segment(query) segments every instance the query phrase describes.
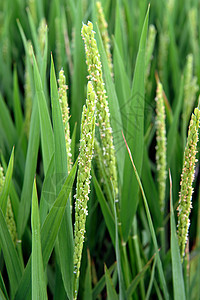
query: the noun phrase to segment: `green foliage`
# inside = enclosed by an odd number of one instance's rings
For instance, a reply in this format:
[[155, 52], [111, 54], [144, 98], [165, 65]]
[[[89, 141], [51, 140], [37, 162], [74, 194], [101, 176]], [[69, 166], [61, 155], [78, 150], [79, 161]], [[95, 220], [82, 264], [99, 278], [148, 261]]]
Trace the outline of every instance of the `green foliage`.
[[[0, 167], [0, 230], [0, 248], [1, 254], [0, 277], [0, 299], [39, 299], [121, 299], [188, 299], [200, 299], [199, 277], [200, 271], [200, 206], [199, 165], [196, 160], [200, 158], [198, 138], [199, 124], [199, 110], [197, 102], [200, 80], [200, 25], [197, 18], [200, 13], [198, 1], [173, 1], [163, 2], [152, 0], [149, 7], [147, 1], [125, 0], [103, 0], [99, 1], [77, 0], [64, 1], [52, 0], [50, 6], [47, 0], [0, 1]], [[75, 194], [80, 201], [82, 206], [75, 204]], [[160, 87], [156, 95], [156, 81]], [[87, 81], [90, 80], [87, 95]], [[81, 128], [81, 115], [84, 124]], [[157, 98], [163, 100], [158, 104]], [[76, 179], [77, 165], [79, 171]]]

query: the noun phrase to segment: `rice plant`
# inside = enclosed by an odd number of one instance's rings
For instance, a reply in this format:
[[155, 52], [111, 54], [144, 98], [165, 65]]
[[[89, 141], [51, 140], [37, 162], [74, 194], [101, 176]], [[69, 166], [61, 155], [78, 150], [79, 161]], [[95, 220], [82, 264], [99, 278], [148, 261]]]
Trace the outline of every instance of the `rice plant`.
[[78, 0], [60, 1], [14, 0], [0, 2], [0, 230], [0, 299], [26, 300], [31, 299], [84, 299], [132, 300], [143, 299], [200, 299], [200, 222], [199, 145], [198, 140], [200, 116], [199, 98], [200, 72], [199, 48], [200, 44], [198, 16], [200, 12], [198, 1], [181, 2], [175, 1], [161, 2], [152, 0], [149, 5], [146, 1], [98, 1]]

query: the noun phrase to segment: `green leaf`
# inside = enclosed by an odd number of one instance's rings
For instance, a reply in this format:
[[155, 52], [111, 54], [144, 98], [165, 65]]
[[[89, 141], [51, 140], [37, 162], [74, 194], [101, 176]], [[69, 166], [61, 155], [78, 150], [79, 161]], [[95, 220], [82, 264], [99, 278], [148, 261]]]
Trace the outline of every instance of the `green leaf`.
[[5, 285], [1, 272], [0, 273], [0, 299], [4, 299], [2, 300], [6, 299], [9, 300], [9, 299]]
[[13, 145], [17, 142], [17, 133], [15, 128], [11, 117], [7, 106], [6, 105], [0, 93], [0, 127], [2, 127], [4, 134], [4, 138], [7, 144], [8, 148], [8, 149], [12, 149]]
[[[36, 50], [37, 59], [38, 58], [40, 57], [38, 57], [40, 54], [40, 48], [38, 38], [37, 30], [35, 25], [31, 14], [29, 9], [27, 9], [28, 19], [30, 27], [31, 32], [34, 45], [34, 46]], [[39, 63], [41, 63], [41, 59], [39, 59]]]
[[[125, 57], [127, 57], [127, 52], [125, 56], [125, 45], [124, 41], [125, 37], [123, 30], [123, 26], [122, 21], [123, 23], [124, 18], [121, 17], [122, 7], [122, 1], [117, 0], [116, 2], [115, 17], [115, 25], [114, 34], [116, 42], [115, 45], [117, 44], [120, 55], [123, 62], [125, 61]], [[114, 64], [116, 63], [115, 54], [115, 49], [114, 52]], [[116, 81], [115, 81], [116, 83], [118, 82]]]
[[61, 273], [60, 268], [58, 265], [58, 263], [56, 263], [55, 278], [55, 283], [53, 292], [54, 298], [52, 299], [56, 300], [67, 299], [67, 297], [66, 292], [64, 287]]
[[127, 299], [131, 299], [132, 295], [135, 290], [137, 286], [144, 277], [144, 276], [146, 272], [150, 266], [152, 261], [153, 260], [155, 255], [147, 262], [147, 263], [143, 268], [137, 275], [131, 283], [128, 288], [126, 292], [127, 298]]
[[170, 167], [171, 163], [171, 159], [174, 154], [177, 140], [178, 131], [178, 127], [180, 119], [180, 115], [182, 106], [183, 98], [183, 92], [184, 88], [183, 87], [184, 81], [182, 77], [181, 81], [178, 99], [178, 103], [177, 103], [173, 118], [172, 123], [169, 129], [167, 137], [167, 158], [168, 168]]
[[180, 253], [179, 249], [178, 240], [176, 232], [176, 227], [175, 223], [173, 206], [172, 195], [172, 185], [171, 174], [170, 177], [170, 217], [171, 237], [171, 247], [172, 267], [173, 278], [174, 298], [176, 300], [182, 300], [186, 299], [185, 292], [183, 276], [181, 261]]
[[2, 191], [0, 195], [0, 207], [5, 217], [6, 212], [7, 202], [7, 200], [9, 193], [10, 186], [13, 172], [14, 156], [14, 147], [13, 149], [10, 158], [9, 163], [6, 174], [5, 179], [4, 185], [2, 189]]
[[77, 124], [78, 123], [75, 123], [72, 135], [71, 143], [71, 147], [72, 161], [73, 163], [75, 160], [75, 153], [76, 139]]
[[[144, 94], [144, 89], [145, 51], [148, 23], [149, 11], [149, 7], [145, 18], [138, 51], [135, 68], [131, 96], [131, 100], [127, 104], [127, 110], [129, 111], [128, 118], [127, 131], [125, 134], [127, 141], [129, 141], [131, 153], [132, 153], [140, 176], [141, 171], [143, 159], [144, 137]], [[132, 171], [132, 167], [130, 161], [128, 153], [126, 153], [125, 158], [124, 172], [123, 181], [122, 191], [121, 208], [121, 212], [122, 232], [124, 240], [127, 241], [130, 230], [132, 224], [133, 218], [136, 212], [138, 203], [138, 196], [139, 188], [136, 177]]]
[[21, 238], [24, 232], [30, 213], [31, 201], [32, 193], [32, 189], [34, 178], [34, 176], [36, 172], [38, 153], [39, 145], [39, 116], [37, 103], [35, 97], [33, 104], [33, 108], [31, 118], [30, 128], [29, 135], [28, 146], [26, 159], [23, 184], [21, 196], [21, 200], [19, 204], [17, 223], [18, 237]]
[[[46, 218], [41, 230], [42, 249], [43, 255], [44, 267], [45, 267], [47, 263], [55, 241], [64, 213], [64, 209], [66, 206], [73, 184], [76, 172], [77, 164], [78, 160], [77, 160], [74, 165], [64, 184], [63, 185], [61, 190], [54, 204]], [[51, 235], [51, 240], [50, 238]]]
[[16, 66], [14, 67], [13, 82], [13, 92], [14, 108], [14, 112], [16, 127], [18, 134], [19, 135], [20, 135], [23, 124], [23, 118], [21, 106], [20, 99], [19, 88], [17, 72]]
[[153, 284], [153, 283], [155, 279], [155, 270], [156, 262], [156, 258], [155, 258], [152, 269], [151, 270], [151, 275], [148, 288], [146, 294], [146, 300], [148, 300], [150, 297]]
[[[52, 58], [51, 63], [51, 74], [50, 78], [51, 88], [51, 95], [52, 109], [53, 123], [55, 143], [55, 161], [56, 183], [56, 194], [59, 193], [62, 185], [62, 181], [67, 175], [67, 158], [65, 138], [64, 129], [61, 111], [58, 96], [58, 91], [53, 60]], [[73, 261], [72, 259], [74, 250], [73, 233], [70, 206], [69, 200], [66, 205], [65, 211], [60, 230], [58, 235], [59, 247], [59, 252], [61, 271], [65, 288], [67, 292], [69, 299], [73, 299]]]
[[[97, 299], [98, 296], [104, 288], [106, 283], [105, 282], [105, 273], [94, 287], [92, 293], [93, 299]], [[109, 270], [109, 274], [111, 274], [116, 268], [116, 262], [107, 270]]]
[[167, 300], [169, 299], [169, 296], [165, 279], [162, 265], [159, 253], [158, 245], [154, 228], [151, 216], [149, 209], [148, 204], [141, 181], [135, 165], [133, 161], [132, 155], [124, 136], [123, 134], [124, 139], [128, 152], [136, 177], [137, 180], [142, 194], [143, 199], [148, 221], [151, 234], [154, 246], [156, 253], [158, 270], [160, 278], [160, 282], [162, 287], [165, 298]]
[[56, 199], [56, 189], [55, 170], [55, 159], [54, 154], [53, 154], [50, 162], [48, 168], [45, 178], [43, 182], [42, 191], [40, 201], [40, 218], [41, 224], [42, 226], [47, 215], [49, 208], [52, 206]]
[[[51, 95], [52, 115], [53, 121], [53, 125], [55, 144], [55, 168], [56, 174], [63, 174], [63, 176], [66, 176], [67, 172], [67, 158], [66, 147], [64, 129], [62, 117], [62, 115], [59, 102], [58, 89], [56, 79], [53, 57], [51, 55], [51, 70], [50, 77]], [[59, 193], [62, 184], [57, 181], [56, 183], [57, 193]]]
[[110, 300], [118, 300], [118, 296], [114, 287], [111, 277], [107, 268], [105, 264], [104, 270], [105, 268], [105, 277], [106, 281], [107, 295], [107, 299]]
[[115, 224], [113, 216], [106, 200], [99, 184], [94, 173], [93, 167], [91, 171], [92, 175], [92, 178], [95, 190], [102, 212], [107, 227], [114, 247], [115, 244]]
[[71, 123], [73, 127], [75, 123], [76, 121], [77, 123], [77, 127], [80, 128], [80, 124], [82, 109], [83, 106], [85, 101], [85, 97], [86, 73], [85, 55], [84, 50], [84, 44], [82, 40], [81, 34], [81, 30], [83, 17], [83, 4], [82, 0], [78, 0], [76, 6], [76, 16], [74, 24], [74, 43], [73, 60], [74, 66], [73, 70], [72, 85], [71, 91], [72, 93], [71, 98], [72, 96], [71, 104], [72, 102], [71, 109]]
[[42, 84], [41, 77], [38, 68], [34, 53], [33, 54], [33, 62], [34, 72], [35, 88], [37, 97], [37, 101], [39, 110], [40, 124], [41, 133], [42, 151], [43, 156], [44, 170], [45, 174], [46, 174], [48, 167], [49, 163], [54, 152], [54, 137], [49, 114], [45, 97], [44, 90]]
[[42, 300], [47, 299], [47, 293], [45, 280], [45, 276], [43, 267], [42, 254], [41, 246], [40, 229], [40, 221], [39, 217], [38, 200], [36, 186], [36, 181], [34, 181], [32, 199], [32, 211], [31, 216], [32, 238], [32, 270], [32, 299], [40, 299]]
[[141, 175], [144, 188], [146, 195], [147, 196], [150, 209], [152, 216], [154, 216], [154, 224], [155, 228], [161, 227], [162, 225], [162, 214], [161, 216], [159, 209], [158, 211], [159, 203], [158, 193], [157, 191], [156, 184], [151, 172], [151, 168], [146, 145], [144, 145], [144, 160], [142, 168], [142, 175]]
[[[63, 217], [66, 205], [72, 188], [76, 172], [78, 160], [77, 160], [73, 167], [64, 184], [55, 202], [45, 220], [43, 225], [41, 229], [41, 241], [43, 261], [44, 269], [45, 269], [53, 249], [60, 227]], [[30, 258], [24, 273], [17, 293], [15, 298], [16, 300], [27, 299], [31, 298], [30, 284], [31, 286], [31, 260]]]
[[8, 300], [9, 299], [7, 295], [6, 297], [1, 289], [0, 290], [0, 299], [3, 300]]
[[23, 267], [21, 263], [20, 262], [18, 255], [11, 238], [2, 210], [0, 208], [0, 245], [2, 249], [6, 266], [7, 271], [11, 288], [11, 292], [14, 297], [16, 291], [17, 291], [18, 286], [23, 273]]
[[120, 54], [119, 48], [115, 38], [113, 38], [114, 42], [114, 74], [116, 91], [118, 96], [119, 103], [121, 114], [121, 118], [123, 123], [123, 127], [125, 131], [127, 127], [127, 113], [128, 115], [127, 108], [127, 102], [130, 97], [131, 93], [130, 84], [129, 79], [126, 72], [122, 58]]
[[86, 271], [85, 278], [84, 289], [83, 300], [90, 300], [94, 299], [92, 297], [92, 284], [91, 267], [91, 261], [89, 251], [88, 249], [88, 263]]
[[[114, 201], [114, 205], [115, 223], [115, 248], [117, 264], [118, 277], [119, 283], [119, 299], [121, 300], [125, 299], [126, 296], [125, 289], [124, 275], [122, 271], [122, 265], [120, 249], [119, 241], [118, 228], [118, 219], [116, 209], [116, 205]], [[121, 246], [124, 247], [124, 245]]]

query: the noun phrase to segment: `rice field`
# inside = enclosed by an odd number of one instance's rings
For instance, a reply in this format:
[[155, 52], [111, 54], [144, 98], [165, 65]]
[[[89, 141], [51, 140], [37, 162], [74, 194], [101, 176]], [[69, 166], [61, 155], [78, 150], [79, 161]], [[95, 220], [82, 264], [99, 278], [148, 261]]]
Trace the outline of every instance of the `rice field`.
[[200, 9], [198, 0], [176, 1], [84, 0], [5, 0], [0, 2], [0, 252], [0, 300], [53, 299], [85, 300], [100, 299], [117, 300], [162, 299], [200, 299], [200, 212], [199, 155], [200, 99], [200, 28], [199, 19]]

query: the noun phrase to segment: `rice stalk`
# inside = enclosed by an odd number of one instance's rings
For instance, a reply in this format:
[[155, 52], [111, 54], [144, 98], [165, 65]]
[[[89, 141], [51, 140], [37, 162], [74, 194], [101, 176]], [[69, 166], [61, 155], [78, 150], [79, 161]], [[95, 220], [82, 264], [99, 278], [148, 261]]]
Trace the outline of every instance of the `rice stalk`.
[[74, 238], [74, 299], [77, 299], [78, 291], [78, 282], [80, 271], [80, 267], [84, 240], [85, 230], [86, 217], [88, 213], [87, 208], [87, 203], [89, 199], [90, 185], [90, 179], [91, 163], [93, 155], [94, 142], [95, 132], [95, 111], [96, 95], [93, 89], [92, 83], [89, 80], [87, 88], [87, 96], [86, 105], [84, 105], [82, 114], [81, 129], [80, 150], [79, 155], [77, 184], [76, 188], [75, 215]]
[[97, 114], [97, 124], [99, 128], [102, 146], [104, 161], [105, 168], [113, 186], [113, 190], [116, 198], [118, 193], [117, 173], [115, 151], [113, 141], [112, 130], [110, 122], [110, 116], [105, 87], [105, 84], [103, 80], [102, 70], [102, 66], [98, 49], [96, 41], [94, 37], [93, 24], [89, 21], [86, 26], [85, 23], [82, 28], [82, 36], [85, 44], [86, 62], [88, 66], [88, 70], [89, 74], [88, 78], [92, 81], [95, 92], [97, 96], [97, 102], [96, 106]]
[[69, 123], [69, 109], [68, 104], [67, 91], [68, 87], [66, 84], [66, 80], [65, 76], [64, 71], [62, 68], [59, 73], [59, 77], [58, 81], [59, 87], [59, 101], [61, 109], [64, 129], [66, 146], [67, 155], [67, 159], [68, 175], [70, 172], [72, 167], [72, 163], [71, 158], [72, 157], [71, 150], [70, 128]]
[[98, 24], [102, 39], [106, 54], [108, 62], [108, 64], [111, 74], [112, 78], [114, 76], [113, 74], [113, 70], [112, 57], [110, 49], [111, 45], [110, 44], [110, 39], [109, 37], [107, 27], [108, 29], [108, 25], [106, 21], [102, 6], [100, 1], [97, 1], [96, 4], [97, 12], [97, 16]]
[[166, 136], [165, 113], [165, 109], [163, 95], [163, 89], [162, 85], [158, 80], [155, 102], [156, 100], [156, 139], [157, 143], [156, 148], [156, 154], [157, 176], [159, 197], [159, 199], [160, 209], [162, 213], [164, 212], [165, 202], [166, 180], [166, 164], [167, 166], [166, 159]]
[[197, 152], [198, 132], [199, 125], [200, 119], [200, 99], [199, 101], [199, 107], [195, 108], [194, 112], [191, 117], [188, 133], [187, 141], [184, 154], [183, 166], [182, 170], [180, 186], [179, 201], [179, 205], [177, 209], [178, 211], [178, 217], [177, 232], [181, 256], [183, 260], [185, 252], [185, 246], [187, 242], [188, 238], [188, 233], [190, 222], [189, 216], [192, 206], [193, 180], [194, 182], [195, 165], [197, 161], [196, 156]]

